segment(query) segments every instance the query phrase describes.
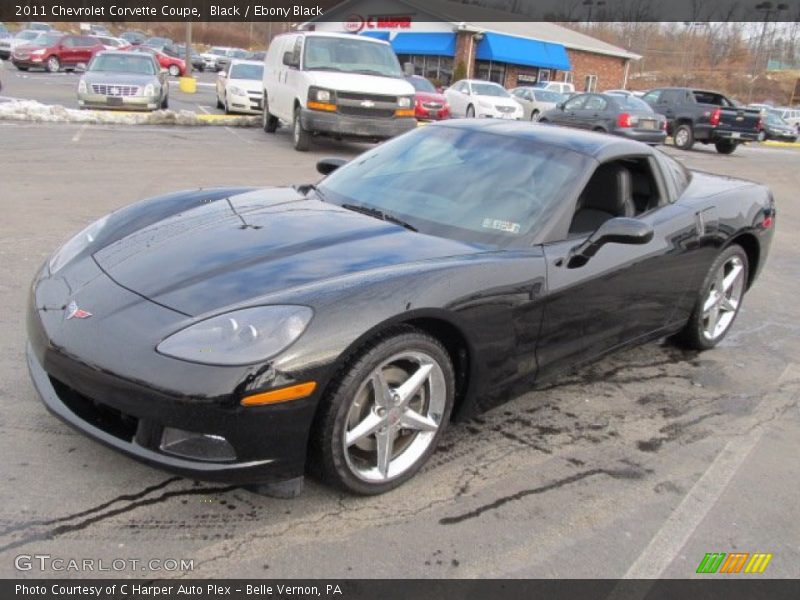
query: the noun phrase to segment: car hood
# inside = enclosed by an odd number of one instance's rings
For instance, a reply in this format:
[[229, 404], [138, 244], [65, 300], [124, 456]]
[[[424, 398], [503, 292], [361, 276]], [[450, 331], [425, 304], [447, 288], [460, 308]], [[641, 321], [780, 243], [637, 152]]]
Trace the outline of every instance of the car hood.
[[108, 245], [93, 254], [97, 264], [118, 284], [164, 306], [194, 316], [251, 301], [263, 296], [309, 284], [412, 262], [477, 253], [484, 249], [468, 244], [413, 232], [397, 225], [303, 196], [291, 188], [259, 190], [208, 203], [147, 226]]
[[416, 92], [416, 97], [419, 101], [424, 103], [433, 102], [437, 102], [443, 104], [447, 101], [443, 94], [426, 92], [420, 92]]
[[88, 83], [98, 83], [128, 85], [144, 85], [158, 81], [156, 75], [138, 74], [131, 73], [90, 71], [83, 74], [83, 79]]
[[493, 96], [476, 95], [476, 96], [480, 102], [491, 104], [493, 106], [507, 106], [515, 108], [519, 108], [519, 103], [512, 98], [507, 98], [503, 97]]
[[403, 78], [384, 77], [371, 75], [330, 71], [307, 71], [311, 83], [309, 84], [333, 90], [369, 94], [402, 95], [415, 96], [415, 90], [413, 86]]
[[233, 85], [244, 89], [249, 92], [261, 92], [263, 88], [263, 84], [260, 80], [244, 79], [234, 79], [228, 79], [228, 85]]
[[22, 44], [15, 44], [14, 49], [18, 52], [22, 53], [26, 52], [28, 53], [39, 50], [47, 49], [47, 47], [42, 45], [27, 43]]

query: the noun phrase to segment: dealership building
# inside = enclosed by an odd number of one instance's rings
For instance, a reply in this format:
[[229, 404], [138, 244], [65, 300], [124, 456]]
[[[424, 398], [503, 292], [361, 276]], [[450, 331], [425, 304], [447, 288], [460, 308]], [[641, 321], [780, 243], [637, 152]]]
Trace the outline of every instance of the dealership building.
[[345, 32], [378, 38], [390, 42], [402, 64], [412, 64], [415, 72], [443, 85], [452, 83], [454, 74], [459, 68], [467, 77], [494, 81], [510, 88], [545, 81], [561, 81], [573, 83], [577, 92], [626, 87], [630, 62], [642, 57], [624, 49], [553, 23], [513, 21], [516, 15], [469, 5], [457, 4], [444, 0], [351, 0], [343, 2], [325, 14], [324, 20], [318, 19], [304, 23], [301, 28], [322, 31]]

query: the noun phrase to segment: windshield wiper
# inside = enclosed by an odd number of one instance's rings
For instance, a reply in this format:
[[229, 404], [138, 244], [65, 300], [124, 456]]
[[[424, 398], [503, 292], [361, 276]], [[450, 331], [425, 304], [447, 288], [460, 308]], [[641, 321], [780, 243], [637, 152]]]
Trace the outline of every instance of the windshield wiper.
[[374, 75], [393, 78], [397, 78], [400, 76], [389, 74], [375, 70], [369, 69], [357, 69], [350, 72], [361, 74]]
[[342, 204], [341, 206], [346, 209], [373, 217], [388, 222], [401, 226], [411, 231], [415, 232], [419, 231], [414, 226], [393, 215], [376, 208], [369, 207], [361, 205], [349, 204]]
[[326, 202], [327, 200], [324, 194], [318, 186], [314, 184], [303, 184], [305, 185], [294, 186], [294, 189], [303, 195], [308, 196], [309, 192], [313, 191], [321, 201]]

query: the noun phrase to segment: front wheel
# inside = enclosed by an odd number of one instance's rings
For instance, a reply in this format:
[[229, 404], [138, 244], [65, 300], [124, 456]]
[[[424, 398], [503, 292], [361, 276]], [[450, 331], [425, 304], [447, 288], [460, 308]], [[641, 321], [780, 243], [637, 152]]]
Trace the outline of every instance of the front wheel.
[[725, 140], [715, 142], [715, 147], [718, 153], [726, 155], [732, 154], [735, 150], [737, 145], [736, 143]]
[[55, 56], [52, 56], [47, 59], [46, 66], [49, 73], [55, 73], [59, 72], [61, 67], [59, 59]]
[[160, 107], [163, 111], [169, 108], [169, 98], [168, 94], [166, 95], [165, 95], [161, 103]]
[[180, 74], [180, 68], [176, 65], [170, 65], [168, 69], [170, 75], [174, 77], [178, 77]]
[[400, 485], [415, 475], [432, 454], [449, 421], [454, 399], [454, 371], [448, 353], [438, 340], [422, 332], [409, 328], [403, 328], [379, 338], [364, 348], [335, 384], [315, 422], [315, 431], [312, 443], [313, 463], [320, 469], [325, 480], [354, 493], [370, 495], [383, 493]]
[[269, 105], [266, 93], [264, 95], [264, 103], [262, 115], [262, 126], [263, 130], [267, 133], [273, 133], [277, 130], [279, 122], [278, 118], [270, 114], [269, 109]]
[[701, 292], [689, 321], [676, 338], [681, 345], [698, 350], [706, 350], [715, 347], [726, 335], [738, 314], [747, 285], [748, 271], [748, 257], [741, 246], [734, 244], [725, 249], [713, 263], [704, 281]]
[[539, 110], [534, 110], [531, 114], [531, 121], [539, 121], [540, 117], [540, 113]]
[[467, 107], [466, 114], [466, 118], [475, 118], [475, 111], [474, 107], [471, 105]]
[[299, 107], [295, 110], [292, 131], [294, 148], [298, 151], [307, 151], [310, 146], [310, 132], [303, 128], [300, 109]]

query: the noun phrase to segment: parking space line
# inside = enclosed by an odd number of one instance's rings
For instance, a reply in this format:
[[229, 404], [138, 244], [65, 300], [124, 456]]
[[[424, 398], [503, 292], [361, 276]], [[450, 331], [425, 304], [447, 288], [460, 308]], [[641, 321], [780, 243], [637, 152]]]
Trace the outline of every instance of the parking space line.
[[72, 142], [79, 142], [83, 134], [83, 133], [87, 128], [89, 123], [85, 123], [87, 124], [82, 125], [71, 139]]
[[246, 143], [251, 145], [253, 144], [252, 140], [250, 140], [246, 138], [239, 133], [233, 128], [229, 127], [225, 127], [225, 130], [229, 132], [236, 137], [242, 141]]
[[207, 108], [206, 106], [201, 105], [197, 105], [197, 108], [206, 114], [210, 114], [210, 112]]
[[[720, 498], [738, 470], [758, 443], [764, 432], [763, 427], [757, 426], [744, 437], [729, 441], [675, 509], [623, 577], [625, 579], [658, 579], [672, 563], [698, 527]], [[768, 410], [767, 396], [756, 408], [753, 412], [754, 417]], [[788, 364], [777, 383], [783, 382], [792, 369], [794, 364]]]

